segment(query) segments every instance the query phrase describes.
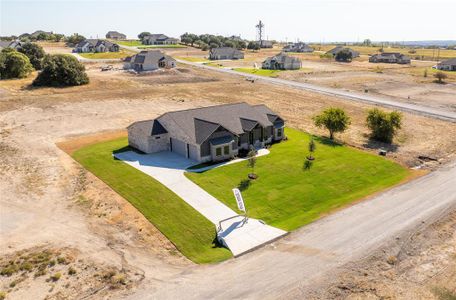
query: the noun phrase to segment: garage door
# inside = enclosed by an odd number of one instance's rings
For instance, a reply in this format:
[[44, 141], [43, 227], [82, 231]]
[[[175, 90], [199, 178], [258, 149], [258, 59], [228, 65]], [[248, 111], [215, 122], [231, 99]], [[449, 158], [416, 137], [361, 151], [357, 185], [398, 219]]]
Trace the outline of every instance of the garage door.
[[187, 157], [187, 147], [186, 143], [176, 139], [171, 138], [172, 149], [172, 153], [173, 152], [177, 153], [185, 157]]

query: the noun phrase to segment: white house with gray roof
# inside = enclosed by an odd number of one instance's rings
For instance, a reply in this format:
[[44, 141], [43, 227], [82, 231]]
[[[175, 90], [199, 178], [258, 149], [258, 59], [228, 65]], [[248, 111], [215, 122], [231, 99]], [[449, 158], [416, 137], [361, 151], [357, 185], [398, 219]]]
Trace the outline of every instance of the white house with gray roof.
[[456, 71], [456, 58], [450, 58], [452, 59], [445, 60], [437, 64], [436, 67], [437, 69], [447, 71]]
[[290, 56], [284, 53], [280, 53], [272, 57], [267, 58], [262, 64], [262, 68], [264, 69], [277, 70], [296, 70], [301, 68], [302, 64], [301, 60], [299, 58]]
[[153, 50], [149, 51], [142, 51], [132, 56], [125, 58], [124, 63], [124, 69], [132, 69], [138, 72], [145, 71], [151, 71], [156, 70], [160, 68], [174, 68], [176, 65], [176, 61], [171, 57], [165, 54], [158, 50]]
[[0, 50], [4, 49], [5, 48], [19, 49], [21, 47], [22, 43], [20, 40], [14, 40], [12, 41], [0, 41]]
[[238, 155], [241, 149], [247, 150], [251, 147], [260, 148], [272, 143], [283, 139], [284, 120], [276, 113], [264, 105], [250, 105], [246, 103], [220, 105], [172, 112], [166, 113], [155, 119], [136, 122], [128, 126], [128, 145], [145, 153], [154, 153], [164, 151], [171, 151], [198, 162], [219, 161], [229, 159]]
[[169, 37], [163, 34], [151, 34], [143, 37], [142, 42], [142, 44], [149, 45], [169, 45], [178, 44], [179, 40], [175, 38]]
[[216, 48], [212, 48], [209, 53], [209, 59], [214, 60], [222, 60], [227, 59], [232, 60], [243, 59], [245, 54], [241, 51], [237, 49], [230, 47], [218, 47]]
[[92, 39], [87, 39], [78, 43], [74, 49], [73, 48], [73, 52], [81, 53], [98, 52], [118, 52], [120, 47], [116, 44], [106, 40]]

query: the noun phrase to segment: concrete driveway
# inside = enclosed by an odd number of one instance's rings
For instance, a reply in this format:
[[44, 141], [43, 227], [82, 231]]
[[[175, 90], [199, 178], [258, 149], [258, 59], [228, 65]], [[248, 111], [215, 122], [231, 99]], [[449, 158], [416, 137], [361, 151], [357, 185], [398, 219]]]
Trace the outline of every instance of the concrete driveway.
[[144, 173], [154, 178], [172, 191], [214, 224], [218, 225], [221, 220], [230, 219], [223, 223], [223, 227], [228, 228], [220, 235], [228, 248], [232, 251], [233, 255], [237, 256], [245, 252], [253, 249], [286, 234], [285, 231], [269, 226], [258, 220], [249, 218], [247, 222], [244, 222], [242, 217], [237, 217], [237, 213], [215, 198], [190, 180], [184, 175], [185, 169], [193, 165], [197, 164], [197, 162], [183, 157], [175, 153], [166, 151], [152, 154], [141, 154], [130, 151], [115, 154], [115, 157], [134, 167]]

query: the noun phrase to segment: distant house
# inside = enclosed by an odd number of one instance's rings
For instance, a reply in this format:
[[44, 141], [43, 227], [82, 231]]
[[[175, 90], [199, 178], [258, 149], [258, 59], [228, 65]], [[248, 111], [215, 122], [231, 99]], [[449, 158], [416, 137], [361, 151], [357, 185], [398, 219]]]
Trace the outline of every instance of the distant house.
[[125, 58], [124, 63], [124, 69], [130, 69], [134, 70], [138, 72], [145, 71], [152, 71], [161, 68], [172, 68], [176, 66], [176, 61], [171, 57], [165, 54], [158, 50], [154, 50], [150, 51], [142, 51], [135, 55]]
[[271, 41], [265, 40], [261, 40], [259, 44], [260, 44], [260, 48], [273, 48], [273, 42]]
[[285, 46], [282, 51], [287, 52], [288, 52], [309, 53], [314, 51], [314, 49], [305, 43], [301, 42], [297, 42], [299, 43], [292, 43]]
[[12, 48], [17, 50], [17, 49], [21, 47], [22, 43], [20, 40], [14, 40], [12, 41], [0, 41], [0, 50], [4, 49], [5, 48]]
[[440, 70], [451, 71], [456, 71], [456, 58], [452, 58], [441, 62], [436, 65], [436, 68]]
[[73, 52], [81, 53], [98, 52], [118, 52], [120, 48], [117, 44], [111, 42], [106, 40], [91, 39], [87, 39], [78, 43], [74, 49], [73, 48]]
[[349, 51], [352, 55], [352, 58], [360, 57], [359, 56], [360, 53], [351, 49], [351, 48], [340, 46], [338, 46], [326, 52], [326, 54], [330, 54], [334, 57], [336, 57], [339, 52], [343, 50]]
[[209, 59], [213, 60], [217, 60], [230, 59], [230, 60], [243, 59], [245, 54], [241, 51], [234, 48], [228, 47], [220, 47], [218, 48], [212, 48], [209, 53]]
[[217, 161], [229, 159], [238, 155], [241, 149], [248, 150], [251, 146], [259, 148], [271, 143], [282, 140], [284, 136], [284, 120], [277, 114], [264, 105], [250, 105], [246, 103], [236, 103], [170, 112], [164, 114], [155, 119], [136, 122], [128, 126], [128, 145], [145, 153], [154, 153], [164, 151], [170, 151], [199, 162]]
[[301, 68], [302, 64], [300, 59], [296, 57], [289, 56], [284, 53], [281, 53], [277, 55], [272, 57], [267, 58], [262, 64], [262, 68], [264, 69], [279, 70], [296, 70]]
[[385, 52], [377, 54], [376, 54], [369, 57], [369, 62], [374, 63], [389, 63], [406, 64], [410, 64], [411, 60], [408, 56], [400, 53], [392, 53]]
[[179, 40], [178, 39], [169, 37], [163, 34], [150, 34], [152, 35], [147, 35], [142, 39], [142, 43], [146, 45], [163, 45], [178, 44], [179, 42]]
[[118, 32], [116, 31], [110, 31], [106, 34], [106, 38], [109, 39], [120, 40], [124, 40], [126, 39], [126, 35]]

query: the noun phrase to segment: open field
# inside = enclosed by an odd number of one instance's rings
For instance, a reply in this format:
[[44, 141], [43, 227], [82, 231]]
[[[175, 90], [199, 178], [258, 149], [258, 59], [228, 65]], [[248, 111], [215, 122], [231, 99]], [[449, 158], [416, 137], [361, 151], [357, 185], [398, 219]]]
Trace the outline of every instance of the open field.
[[128, 145], [127, 138], [121, 138], [116, 140], [95, 144], [76, 150], [72, 155], [74, 159], [107, 184], [115, 191], [134, 206], [171, 241], [175, 244], [179, 251], [194, 262], [201, 263], [215, 262], [229, 258], [231, 254], [227, 249], [214, 246], [215, 233], [213, 224], [171, 191], [151, 177], [113, 157], [113, 153], [120, 151]]
[[[404, 125], [392, 146], [370, 142], [365, 124], [366, 110], [373, 106], [331, 98], [323, 95], [255, 82], [254, 84], [237, 77], [180, 66], [171, 72], [158, 72], [150, 75], [136, 76], [120, 71], [100, 72], [101, 64], [91, 63], [85, 65], [91, 81], [88, 85], [68, 88], [31, 88], [34, 75], [25, 79], [0, 81], [0, 171], [2, 178], [0, 185], [0, 213], [5, 225], [1, 227], [2, 242], [1, 255], [20, 255], [18, 251], [44, 245], [58, 249], [69, 248], [78, 252], [78, 258], [94, 267], [84, 270], [84, 277], [71, 289], [65, 289], [64, 285], [56, 284], [50, 293], [52, 282], [37, 280], [31, 285], [19, 283], [11, 295], [34, 295], [41, 298], [65, 291], [69, 298], [80, 297], [96, 280], [94, 275], [108, 267], [131, 270], [142, 277], [126, 293], [132, 293], [138, 285], [154, 288], [160, 282], [169, 282], [181, 274], [201, 270], [181, 255], [173, 244], [134, 207], [99, 179], [83, 169], [68, 155], [57, 147], [56, 143], [68, 141], [71, 149], [119, 137], [115, 132], [138, 120], [153, 118], [167, 111], [243, 101], [253, 104], [264, 103], [280, 114], [290, 127], [298, 128], [317, 135], [327, 135], [326, 131], [314, 127], [311, 117], [328, 106], [338, 106], [345, 109], [352, 118], [352, 124], [347, 132], [337, 137], [348, 144], [375, 153], [381, 146], [390, 149], [389, 158], [406, 165], [432, 169], [455, 157], [456, 141], [456, 124], [449, 123], [411, 114], [404, 114]], [[282, 261], [306, 253], [284, 244], [277, 253]], [[125, 297], [125, 290], [104, 289], [96, 295], [119, 298]], [[427, 162], [418, 158], [419, 154], [437, 158], [439, 162]], [[1, 277], [2, 284], [10, 285], [9, 277]], [[233, 261], [222, 264], [229, 268]], [[183, 49], [169, 49], [170, 53]]]
[[140, 40], [127, 40], [119, 41], [113, 40], [113, 42], [118, 44], [121, 45], [133, 47], [137, 47], [139, 49], [158, 48], [186, 48], [187, 46], [179, 44], [161, 45], [146, 45], [142, 44]]
[[278, 77], [278, 74], [282, 71], [278, 70], [267, 70], [263, 69], [245, 68], [234, 68], [233, 70], [249, 74], [253, 74], [262, 76], [271, 77]]
[[[456, 72], [445, 72], [448, 77], [444, 85], [435, 83], [434, 75], [437, 71], [431, 68], [436, 62], [420, 61], [414, 61], [409, 65], [387, 64], [383, 63], [377, 64], [367, 62], [367, 56], [363, 55], [350, 63], [341, 63], [325, 58], [320, 58], [320, 53], [293, 53], [289, 55], [298, 56], [302, 61], [302, 70], [282, 71], [273, 75], [279, 78], [360, 92], [368, 92], [379, 96], [394, 97], [400, 101], [456, 111]], [[214, 61], [218, 67], [225, 67], [246, 72], [250, 72], [259, 67], [266, 57], [279, 53], [279, 48], [263, 49], [259, 52], [251, 51], [245, 51], [245, 59], [239, 60], [232, 60]], [[196, 49], [192, 51], [181, 51], [177, 49], [168, 54], [193, 62], [207, 62], [207, 52]], [[271, 71], [257, 71], [258, 75], [270, 76]], [[427, 70], [427, 77], [424, 77], [424, 70]]]
[[124, 50], [125, 49], [121, 49], [117, 52], [109, 52], [89, 53], [78, 53], [79, 56], [89, 59], [115, 59], [124, 58], [128, 56], [130, 56], [134, 54], [133, 52]]
[[306, 149], [309, 141], [309, 136], [303, 132], [287, 128], [285, 132], [288, 140], [272, 146], [270, 155], [258, 157], [254, 172], [260, 177], [255, 180], [247, 181], [247, 174], [253, 171], [245, 163], [241, 163], [225, 166], [201, 173], [185, 173], [188, 177], [212, 195], [236, 211], [236, 205], [228, 191], [234, 187], [239, 187], [243, 193], [243, 197], [250, 217], [263, 220], [268, 224], [287, 231], [291, 231], [311, 222], [336, 209], [398, 183], [408, 176], [409, 172], [403, 167], [383, 158], [341, 145], [333, 144], [327, 139], [316, 139], [316, 159], [308, 170], [304, 165], [308, 153]]

